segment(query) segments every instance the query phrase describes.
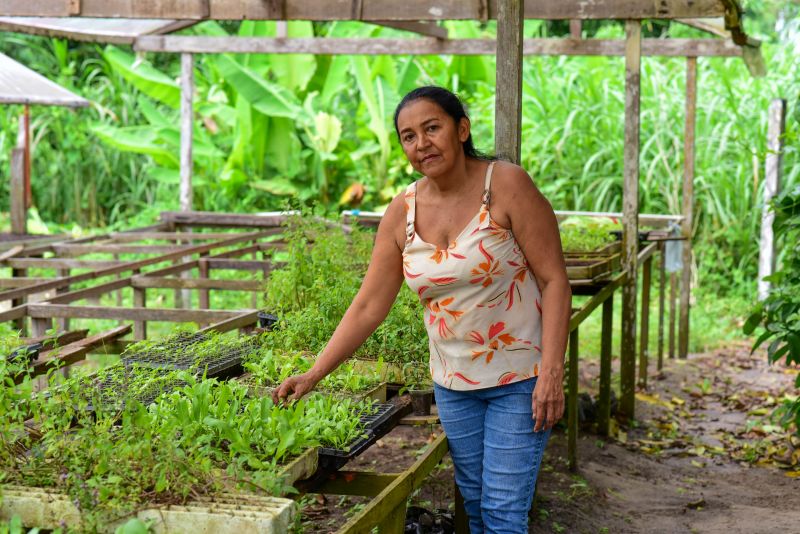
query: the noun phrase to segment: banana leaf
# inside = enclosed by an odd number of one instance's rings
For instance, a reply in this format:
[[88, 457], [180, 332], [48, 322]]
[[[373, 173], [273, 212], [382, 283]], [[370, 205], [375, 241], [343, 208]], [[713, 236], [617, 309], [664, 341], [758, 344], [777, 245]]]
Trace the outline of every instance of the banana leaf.
[[155, 68], [147, 61], [138, 61], [134, 55], [129, 54], [114, 46], [109, 45], [104, 49], [103, 56], [117, 73], [146, 95], [177, 110], [180, 104], [180, 89], [173, 79]]

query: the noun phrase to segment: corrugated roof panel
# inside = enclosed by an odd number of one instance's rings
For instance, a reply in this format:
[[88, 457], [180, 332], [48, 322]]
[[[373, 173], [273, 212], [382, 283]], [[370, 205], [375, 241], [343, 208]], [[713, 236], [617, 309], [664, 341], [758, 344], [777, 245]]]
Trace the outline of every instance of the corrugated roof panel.
[[130, 44], [140, 35], [158, 35], [172, 32], [195, 24], [198, 21], [189, 21], [149, 19], [89, 18], [71, 17], [0, 17], [0, 30], [11, 31], [86, 41], [122, 44]]
[[89, 106], [89, 101], [71, 92], [34, 71], [17, 62], [4, 54], [0, 54], [0, 104], [16, 104], [51, 105], [73, 107]]

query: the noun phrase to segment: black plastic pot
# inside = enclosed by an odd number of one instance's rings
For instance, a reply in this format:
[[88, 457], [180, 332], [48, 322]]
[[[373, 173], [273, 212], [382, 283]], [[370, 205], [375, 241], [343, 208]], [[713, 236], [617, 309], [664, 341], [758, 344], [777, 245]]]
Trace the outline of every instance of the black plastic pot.
[[257, 315], [259, 323], [259, 327], [265, 329], [269, 331], [273, 330], [278, 321], [278, 317], [275, 315], [266, 312], [260, 311]]
[[12, 351], [7, 357], [7, 361], [13, 361], [19, 359], [25, 359], [28, 365], [30, 365], [32, 361], [37, 359], [40, 353], [44, 347], [43, 343], [39, 342], [34, 344], [21, 346]]
[[423, 390], [410, 390], [409, 393], [411, 397], [413, 410], [413, 414], [421, 416], [430, 415], [431, 411], [431, 406], [433, 398], [433, 389], [427, 389]]

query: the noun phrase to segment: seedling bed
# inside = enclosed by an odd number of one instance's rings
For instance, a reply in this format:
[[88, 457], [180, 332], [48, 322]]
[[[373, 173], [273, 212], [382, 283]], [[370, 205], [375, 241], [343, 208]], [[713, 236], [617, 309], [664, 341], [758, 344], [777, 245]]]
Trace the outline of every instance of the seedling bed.
[[129, 366], [134, 364], [152, 368], [162, 368], [172, 370], [185, 370], [192, 371], [200, 377], [204, 372], [207, 378], [229, 379], [243, 374], [242, 360], [258, 341], [254, 338], [240, 345], [220, 353], [205, 355], [199, 359], [188, 350], [192, 346], [204, 341], [208, 338], [201, 334], [193, 334], [181, 339], [171, 340], [151, 350], [138, 351], [122, 358], [123, 364]]
[[567, 273], [570, 280], [594, 280], [613, 272], [620, 268], [620, 257], [618, 253], [612, 256], [605, 258], [594, 258], [582, 259], [566, 258], [566, 263]]
[[565, 250], [564, 253], [565, 258], [569, 259], [574, 258], [589, 258], [608, 257], [621, 253], [621, 241], [615, 241], [598, 249], [590, 251], [579, 251]]
[[339, 470], [350, 460], [358, 456], [378, 440], [392, 430], [398, 423], [410, 410], [410, 405], [388, 404], [374, 404], [377, 411], [374, 415], [364, 415], [360, 418], [365, 427], [366, 437], [361, 437], [349, 444], [346, 450], [326, 447], [321, 448], [319, 452], [319, 464], [320, 470], [329, 472]]

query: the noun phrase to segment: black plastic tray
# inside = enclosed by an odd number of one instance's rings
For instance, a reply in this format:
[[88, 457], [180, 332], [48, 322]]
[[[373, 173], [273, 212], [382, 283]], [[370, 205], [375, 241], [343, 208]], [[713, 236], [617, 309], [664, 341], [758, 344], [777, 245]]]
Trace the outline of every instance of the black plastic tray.
[[24, 345], [18, 347], [13, 350], [6, 356], [6, 360], [10, 361], [23, 358], [27, 359], [27, 364], [30, 365], [34, 360], [38, 359], [40, 353], [44, 347], [43, 343], [40, 342], [32, 344]]
[[410, 405], [388, 404], [376, 404], [377, 412], [372, 415], [363, 415], [360, 420], [365, 426], [366, 437], [360, 437], [349, 444], [347, 450], [326, 447], [322, 447], [319, 451], [319, 468], [324, 470], [333, 471], [340, 469], [350, 460], [358, 456], [395, 427], [401, 418], [410, 411]]

